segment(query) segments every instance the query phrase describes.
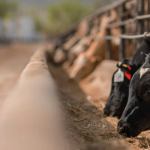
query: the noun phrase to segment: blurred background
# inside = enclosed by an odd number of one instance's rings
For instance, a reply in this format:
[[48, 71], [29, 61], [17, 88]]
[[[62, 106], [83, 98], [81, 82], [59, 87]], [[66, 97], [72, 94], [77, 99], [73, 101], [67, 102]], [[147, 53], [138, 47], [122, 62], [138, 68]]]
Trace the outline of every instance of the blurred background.
[[116, 0], [81, 0], [0, 0], [0, 37], [1, 41], [7, 40], [14, 41], [41, 41], [50, 37], [53, 36], [63, 33], [74, 24], [78, 22], [83, 18], [97, 9], [114, 1]]
[[[150, 19], [144, 20], [143, 25], [133, 21], [138, 12], [140, 15], [149, 14], [148, 4], [150, 4], [150, 0], [141, 0], [145, 1], [145, 5], [141, 6], [144, 7], [143, 13], [137, 11], [137, 4], [141, 4], [136, 0], [0, 0], [0, 107], [13, 90], [23, 70], [29, 62], [34, 53], [42, 46], [46, 46], [49, 56], [49, 68], [55, 80], [61, 95], [61, 100], [62, 104], [66, 110], [67, 121], [71, 135], [79, 149], [84, 149], [87, 144], [91, 145], [95, 142], [101, 139], [111, 143], [116, 142], [116, 145], [121, 145], [117, 142], [121, 142], [128, 148], [132, 146], [138, 150], [148, 149], [150, 144], [150, 139], [144, 139], [149, 134], [147, 133], [142, 134], [140, 138], [125, 139], [118, 134], [116, 129], [118, 121], [116, 118], [109, 117], [105, 118], [103, 114], [103, 110], [110, 93], [112, 80], [112, 77], [117, 68], [118, 60], [122, 60], [122, 58], [130, 58], [135, 51], [136, 41], [135, 39], [127, 39], [123, 41], [119, 38], [115, 38], [110, 41], [106, 40], [95, 40], [95, 37], [100, 38], [107, 35], [117, 36], [121, 33], [131, 35], [142, 34], [150, 28]], [[121, 21], [131, 21], [127, 24], [125, 23], [124, 27], [113, 27], [106, 31], [105, 27]], [[139, 33], [137, 29], [139, 24], [143, 27]], [[104, 144], [108, 146], [108, 150], [111, 148], [109, 144]], [[102, 7], [103, 11], [96, 11]]]

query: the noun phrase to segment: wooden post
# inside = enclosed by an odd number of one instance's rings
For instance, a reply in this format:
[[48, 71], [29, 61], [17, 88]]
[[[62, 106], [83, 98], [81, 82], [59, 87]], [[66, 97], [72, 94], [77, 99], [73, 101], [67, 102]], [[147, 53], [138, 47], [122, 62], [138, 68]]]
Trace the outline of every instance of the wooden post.
[[[111, 59], [111, 40], [107, 40], [106, 43], [106, 59]], [[106, 33], [109, 37], [111, 34], [110, 29], [106, 29]]]
[[[141, 0], [141, 10], [140, 15], [144, 15], [144, 10], [145, 4], [145, 0]], [[141, 20], [140, 22], [141, 26], [140, 30], [142, 31], [140, 31], [142, 35], [145, 31], [144, 30], [144, 20]]]
[[[106, 43], [106, 59], [111, 59], [111, 40], [107, 40]], [[109, 28], [107, 29], [106, 30], [106, 35], [110, 36], [111, 34], [111, 32]], [[108, 16], [110, 16], [110, 10], [108, 13]]]
[[[119, 59], [121, 62], [124, 57], [125, 59], [125, 40], [121, 38], [121, 41], [119, 55]], [[124, 25], [120, 27], [120, 34], [124, 34], [125, 32], [125, 26]], [[122, 8], [122, 12], [125, 12], [126, 11], [125, 6], [125, 4], [123, 4]], [[122, 21], [126, 18], [122, 17], [121, 20]]]
[[[137, 0], [137, 15], [143, 15], [144, 13], [144, 0]], [[137, 23], [137, 34], [143, 34], [144, 32], [144, 21], [142, 20], [138, 20]], [[141, 39], [137, 39], [139, 40], [136, 40], [136, 50], [138, 48], [141, 42]]]

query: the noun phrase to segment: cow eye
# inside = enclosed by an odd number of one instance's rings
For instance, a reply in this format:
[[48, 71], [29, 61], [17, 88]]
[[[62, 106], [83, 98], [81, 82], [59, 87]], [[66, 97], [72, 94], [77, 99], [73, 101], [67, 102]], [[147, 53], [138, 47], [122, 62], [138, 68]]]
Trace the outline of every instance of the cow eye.
[[146, 93], [148, 95], [150, 95], [150, 90], [147, 90]]

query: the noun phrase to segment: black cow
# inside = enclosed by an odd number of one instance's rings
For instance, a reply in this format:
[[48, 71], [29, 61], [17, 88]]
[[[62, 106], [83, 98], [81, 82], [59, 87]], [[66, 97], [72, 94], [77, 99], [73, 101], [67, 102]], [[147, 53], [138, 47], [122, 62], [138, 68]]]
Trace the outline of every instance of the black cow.
[[[116, 66], [118, 66], [118, 69], [114, 74], [112, 80], [112, 86], [110, 95], [106, 105], [104, 109], [104, 115], [108, 116], [112, 116], [120, 118], [122, 114], [127, 103], [129, 92], [129, 86], [131, 77], [133, 76], [135, 72], [139, 69], [143, 62], [143, 60], [141, 56], [141, 52], [143, 52], [147, 54], [150, 52], [150, 38], [145, 38], [142, 42], [140, 46], [137, 50], [133, 57], [132, 58], [123, 60], [124, 61], [120, 64]], [[118, 70], [121, 70], [124, 76], [123, 78], [125, 79], [121, 80], [115, 80], [115, 75], [118, 76], [118, 74], [115, 74], [119, 71]]]
[[118, 128], [117, 129], [119, 133], [125, 136], [130, 137], [134, 137], [141, 133], [141, 132], [145, 130], [150, 129], [150, 54], [146, 56], [146, 58], [145, 62], [143, 65], [134, 75], [132, 79], [130, 84], [129, 95], [128, 103], [120, 120], [118, 124]]

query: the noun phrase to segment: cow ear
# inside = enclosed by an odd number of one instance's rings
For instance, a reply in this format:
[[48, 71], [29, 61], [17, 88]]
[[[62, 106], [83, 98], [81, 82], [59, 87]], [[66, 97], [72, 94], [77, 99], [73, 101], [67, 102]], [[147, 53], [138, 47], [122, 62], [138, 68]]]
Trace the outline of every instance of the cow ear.
[[125, 64], [126, 64], [130, 65], [131, 63], [131, 59], [123, 59], [122, 63]]
[[90, 61], [93, 63], [100, 62], [102, 60], [101, 57], [98, 56], [94, 56], [90, 58]]

